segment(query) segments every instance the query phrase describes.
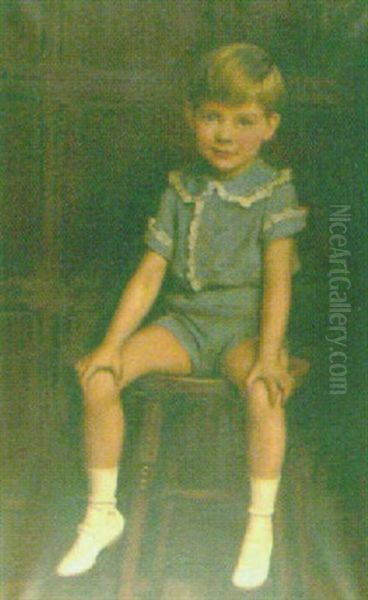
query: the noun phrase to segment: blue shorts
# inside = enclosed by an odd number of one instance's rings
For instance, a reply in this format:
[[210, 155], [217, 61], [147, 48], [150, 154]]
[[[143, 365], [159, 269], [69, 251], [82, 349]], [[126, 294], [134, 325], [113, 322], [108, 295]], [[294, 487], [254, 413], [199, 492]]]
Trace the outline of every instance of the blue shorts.
[[220, 372], [221, 360], [230, 349], [242, 341], [258, 335], [258, 329], [250, 328], [248, 324], [237, 319], [226, 318], [216, 319], [210, 317], [187, 315], [172, 313], [156, 319], [154, 323], [168, 329], [188, 352], [192, 363], [192, 374], [200, 376], [209, 376]]

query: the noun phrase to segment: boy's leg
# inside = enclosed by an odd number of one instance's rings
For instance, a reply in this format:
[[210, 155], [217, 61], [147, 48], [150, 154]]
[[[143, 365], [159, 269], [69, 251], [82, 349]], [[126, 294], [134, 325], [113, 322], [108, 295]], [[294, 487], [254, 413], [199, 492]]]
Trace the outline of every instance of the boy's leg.
[[[247, 426], [247, 449], [251, 496], [249, 509], [249, 519], [237, 565], [233, 575], [233, 582], [236, 586], [248, 589], [260, 586], [267, 579], [273, 542], [272, 517], [278, 489], [284, 456], [286, 436], [285, 416], [283, 407], [279, 405], [271, 406], [266, 388], [263, 382], [256, 382], [251, 392], [245, 391], [245, 379], [257, 357], [257, 340], [246, 340], [230, 350], [223, 360], [224, 374], [235, 383], [242, 394], [246, 394]], [[285, 350], [283, 357], [287, 365], [287, 355]]]
[[153, 324], [137, 332], [124, 346], [121, 357], [122, 363], [122, 378], [118, 385], [110, 372], [101, 370], [92, 376], [84, 390], [85, 412], [85, 437], [87, 470], [89, 482], [89, 501], [85, 518], [80, 526], [77, 540], [57, 568], [57, 574], [64, 576], [76, 575], [86, 571], [92, 567], [100, 551], [120, 535], [124, 524], [122, 516], [115, 508], [115, 497], [117, 485], [118, 469], [123, 441], [124, 423], [120, 392], [125, 387], [139, 377], [150, 372], [162, 372], [180, 374], [189, 374], [191, 370], [191, 360], [188, 353], [169, 330]]
[[191, 370], [191, 360], [188, 353], [169, 330], [157, 325], [151, 325], [139, 331], [128, 340], [122, 350], [122, 379], [117, 385], [111, 373], [106, 371], [97, 371], [92, 377], [84, 391], [85, 397], [85, 424], [86, 458], [88, 468], [103, 469], [114, 467], [119, 463], [123, 439], [123, 414], [120, 396], [121, 391], [136, 379], [151, 372], [162, 372], [180, 374], [189, 374]]

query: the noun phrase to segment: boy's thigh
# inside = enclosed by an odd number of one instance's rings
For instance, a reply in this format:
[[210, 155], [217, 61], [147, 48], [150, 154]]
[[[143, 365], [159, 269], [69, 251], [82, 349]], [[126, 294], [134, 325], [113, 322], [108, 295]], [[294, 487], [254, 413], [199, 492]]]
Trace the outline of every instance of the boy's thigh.
[[191, 373], [191, 360], [189, 354], [174, 335], [167, 329], [161, 326], [152, 324], [139, 330], [128, 339], [124, 345], [121, 352], [121, 370], [122, 376], [120, 382], [121, 387], [125, 387], [139, 377], [152, 372], [169, 373], [183, 375]]
[[256, 360], [258, 349], [258, 338], [249, 338], [239, 342], [224, 352], [221, 362], [221, 370], [225, 376], [233, 382], [239, 387], [243, 384], [244, 379], [249, 372]]

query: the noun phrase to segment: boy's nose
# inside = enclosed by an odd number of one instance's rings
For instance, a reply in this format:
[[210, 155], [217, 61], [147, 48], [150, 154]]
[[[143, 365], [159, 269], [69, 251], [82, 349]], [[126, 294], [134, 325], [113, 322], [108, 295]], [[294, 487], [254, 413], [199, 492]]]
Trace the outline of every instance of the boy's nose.
[[221, 123], [218, 123], [215, 134], [216, 140], [222, 143], [230, 142], [232, 141], [233, 133], [233, 129], [231, 123], [225, 121]]

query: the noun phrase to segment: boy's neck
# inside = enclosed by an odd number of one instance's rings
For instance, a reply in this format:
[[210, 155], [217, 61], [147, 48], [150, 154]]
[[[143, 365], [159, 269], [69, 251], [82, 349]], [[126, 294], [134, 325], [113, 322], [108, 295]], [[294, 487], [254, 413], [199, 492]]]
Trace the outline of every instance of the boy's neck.
[[210, 164], [205, 163], [207, 167], [206, 170], [209, 175], [213, 178], [219, 181], [230, 181], [236, 179], [240, 176], [247, 172], [254, 164], [261, 159], [257, 156], [256, 156], [249, 160], [249, 162], [243, 168], [238, 171], [229, 173], [219, 171], [213, 168]]

